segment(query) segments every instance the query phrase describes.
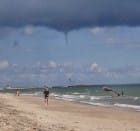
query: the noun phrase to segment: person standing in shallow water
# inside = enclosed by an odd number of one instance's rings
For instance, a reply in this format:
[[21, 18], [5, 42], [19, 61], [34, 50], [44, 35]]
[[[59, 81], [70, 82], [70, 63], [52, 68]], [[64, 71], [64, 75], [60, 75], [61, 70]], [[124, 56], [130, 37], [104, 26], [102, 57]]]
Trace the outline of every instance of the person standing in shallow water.
[[45, 104], [49, 105], [48, 104], [49, 91], [48, 87], [47, 86], [44, 91], [44, 96], [45, 102], [44, 100]]

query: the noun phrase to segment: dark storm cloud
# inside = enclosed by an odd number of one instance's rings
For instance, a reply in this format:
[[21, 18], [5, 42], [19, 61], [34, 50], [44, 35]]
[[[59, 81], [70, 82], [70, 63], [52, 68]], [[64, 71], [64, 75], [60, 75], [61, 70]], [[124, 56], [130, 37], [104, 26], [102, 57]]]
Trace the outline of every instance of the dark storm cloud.
[[66, 32], [71, 30], [76, 29], [87, 27], [102, 26], [115, 26], [119, 25], [134, 26], [139, 26], [140, 24], [140, 0], [0, 0], [0, 26], [11, 27], [19, 27], [27, 25], [47, 26], [53, 28], [57, 30]]

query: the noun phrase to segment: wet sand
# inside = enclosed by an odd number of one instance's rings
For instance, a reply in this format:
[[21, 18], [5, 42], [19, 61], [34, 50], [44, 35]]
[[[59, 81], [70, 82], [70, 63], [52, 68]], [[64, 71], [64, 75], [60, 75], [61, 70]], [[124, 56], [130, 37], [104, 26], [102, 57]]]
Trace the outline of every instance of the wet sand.
[[136, 112], [127, 110], [119, 109], [106, 108], [81, 104], [52, 99], [49, 99], [49, 105], [45, 105], [44, 103], [44, 99], [39, 97], [27, 96], [21, 96], [23, 95], [18, 96], [7, 94], [0, 94], [0, 131], [140, 131], [140, 112]]

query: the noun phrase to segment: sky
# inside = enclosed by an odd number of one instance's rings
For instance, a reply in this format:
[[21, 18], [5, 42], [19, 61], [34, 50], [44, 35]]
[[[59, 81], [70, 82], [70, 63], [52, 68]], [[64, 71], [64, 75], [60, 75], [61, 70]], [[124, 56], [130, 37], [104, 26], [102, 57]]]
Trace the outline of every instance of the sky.
[[13, 86], [40, 86], [47, 85], [51, 86], [62, 85], [91, 84], [116, 84], [139, 83], [140, 77], [140, 62], [139, 58], [140, 54], [140, 40], [139, 36], [140, 32], [140, 0], [60, 0], [0, 0], [0, 88], [8, 85]]

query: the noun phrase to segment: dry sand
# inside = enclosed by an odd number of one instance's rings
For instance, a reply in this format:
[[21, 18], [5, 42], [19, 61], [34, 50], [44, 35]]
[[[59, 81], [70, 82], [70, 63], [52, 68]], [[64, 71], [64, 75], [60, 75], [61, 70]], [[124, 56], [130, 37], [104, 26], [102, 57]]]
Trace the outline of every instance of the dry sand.
[[87, 105], [74, 103], [63, 101], [51, 99], [48, 106], [45, 105], [44, 102], [43, 98], [30, 96], [16, 96], [8, 94], [0, 94], [0, 131], [140, 131], [140, 112], [137, 112], [119, 109], [106, 108]]

